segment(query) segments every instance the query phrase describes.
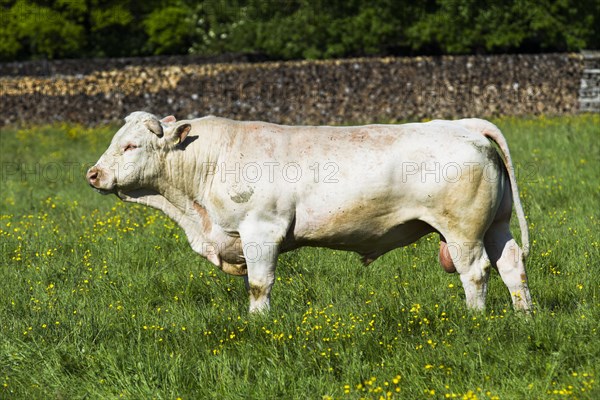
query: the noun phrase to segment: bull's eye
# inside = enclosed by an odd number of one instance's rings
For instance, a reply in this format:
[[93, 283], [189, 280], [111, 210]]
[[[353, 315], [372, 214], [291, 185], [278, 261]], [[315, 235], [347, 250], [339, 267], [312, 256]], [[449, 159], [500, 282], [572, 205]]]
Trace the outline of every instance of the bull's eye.
[[135, 145], [130, 143], [131, 144], [127, 144], [124, 148], [123, 151], [125, 152], [136, 149], [137, 148], [139, 147]]

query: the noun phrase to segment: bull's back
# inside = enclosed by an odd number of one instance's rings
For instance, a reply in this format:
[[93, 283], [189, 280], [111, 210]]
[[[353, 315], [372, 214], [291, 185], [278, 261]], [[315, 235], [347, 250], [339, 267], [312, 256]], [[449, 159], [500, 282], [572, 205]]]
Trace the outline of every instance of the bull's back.
[[[401, 235], [397, 228], [403, 224], [408, 226], [423, 216], [432, 219], [447, 211], [443, 206], [466, 207], [477, 197], [487, 168], [496, 158], [489, 159], [495, 150], [486, 138], [469, 132], [462, 128], [438, 123], [429, 125], [356, 127], [348, 130], [325, 130], [319, 133], [320, 137], [310, 145], [318, 150], [303, 152], [335, 164], [337, 173], [334, 181], [326, 182], [310, 180], [300, 188], [296, 207], [297, 219], [297, 234], [313, 240], [349, 241], [353, 237], [375, 241], [395, 230], [395, 236]], [[494, 192], [493, 182], [483, 182], [491, 187], [484, 189]], [[330, 141], [338, 144], [338, 148], [332, 148]], [[338, 138], [332, 139], [333, 135], [340, 133]], [[357, 145], [357, 136], [361, 139]]]
[[219, 161], [231, 170], [240, 165], [242, 178], [246, 166], [254, 179], [257, 175], [255, 169], [260, 168], [260, 178], [253, 182], [264, 190], [289, 191], [297, 192], [299, 198], [315, 198], [321, 208], [339, 208], [348, 203], [392, 196], [398, 198], [411, 197], [423, 202], [431, 201], [433, 195], [480, 178], [488, 164], [495, 161], [496, 154], [495, 149], [485, 137], [450, 121], [393, 125], [374, 125], [343, 127], [317, 126], [289, 126], [258, 122], [239, 122], [216, 118], [220, 130], [219, 139], [228, 142], [227, 158]]

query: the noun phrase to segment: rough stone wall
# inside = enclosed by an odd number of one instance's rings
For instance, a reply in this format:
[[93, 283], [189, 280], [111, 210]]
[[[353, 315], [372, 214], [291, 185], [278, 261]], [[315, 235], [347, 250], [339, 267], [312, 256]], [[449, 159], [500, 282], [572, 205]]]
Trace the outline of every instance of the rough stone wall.
[[428, 119], [433, 118], [485, 117], [500, 115], [559, 114], [577, 112], [578, 94], [583, 68], [582, 57], [577, 54], [543, 54], [533, 55], [460, 56], [403, 58], [378, 58], [320, 61], [248, 63], [237, 60], [229, 63], [209, 63], [184, 57], [155, 58], [114, 61], [91, 60], [65, 63], [49, 68], [48, 63], [36, 73], [35, 65], [12, 64], [0, 66], [0, 93], [0, 124], [22, 124], [59, 121], [69, 121], [92, 124], [119, 120], [134, 110], [145, 110], [160, 115], [174, 114], [179, 118], [192, 118], [210, 114], [244, 120], [264, 120], [278, 123], [299, 124], [340, 124]]

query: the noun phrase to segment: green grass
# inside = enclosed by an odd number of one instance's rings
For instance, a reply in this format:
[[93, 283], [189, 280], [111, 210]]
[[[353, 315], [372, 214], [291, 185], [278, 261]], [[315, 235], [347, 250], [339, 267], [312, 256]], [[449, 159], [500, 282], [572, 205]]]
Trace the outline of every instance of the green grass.
[[444, 273], [437, 262], [437, 238], [431, 235], [408, 247], [390, 253], [364, 268], [355, 254], [307, 248], [281, 256], [269, 315], [248, 316], [248, 299], [241, 279], [221, 273], [190, 250], [182, 230], [159, 212], [96, 194], [85, 185], [84, 171], [106, 148], [116, 127], [84, 128], [66, 124], [0, 132], [1, 170], [0, 231], [0, 399], [77, 399], [81, 398], [176, 399], [323, 399], [393, 398], [398, 399], [512, 399], [600, 399], [600, 228], [600, 116], [585, 115], [555, 118], [505, 118], [496, 121], [508, 139], [517, 167], [520, 189], [531, 228], [532, 248], [527, 267], [536, 310], [531, 319], [512, 311], [508, 291], [493, 271], [485, 314], [467, 312], [459, 277]]

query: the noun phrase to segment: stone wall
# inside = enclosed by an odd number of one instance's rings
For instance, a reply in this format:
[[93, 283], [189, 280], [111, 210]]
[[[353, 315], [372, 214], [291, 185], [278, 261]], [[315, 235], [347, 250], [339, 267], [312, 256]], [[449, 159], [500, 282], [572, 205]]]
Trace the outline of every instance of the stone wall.
[[0, 124], [22, 124], [59, 121], [69, 121], [92, 124], [119, 120], [134, 110], [145, 110], [160, 115], [174, 114], [179, 118], [191, 118], [210, 114], [238, 119], [250, 119], [292, 124], [339, 124], [427, 119], [431, 118], [486, 117], [502, 115], [559, 114], [576, 112], [578, 108], [578, 95], [583, 68], [582, 57], [578, 54], [544, 54], [534, 55], [458, 56], [402, 58], [377, 58], [319, 61], [249, 63], [233, 58], [227, 63], [217, 63], [185, 57], [57, 62], [36, 69], [34, 64], [7, 64], [0, 66], [0, 92]]

